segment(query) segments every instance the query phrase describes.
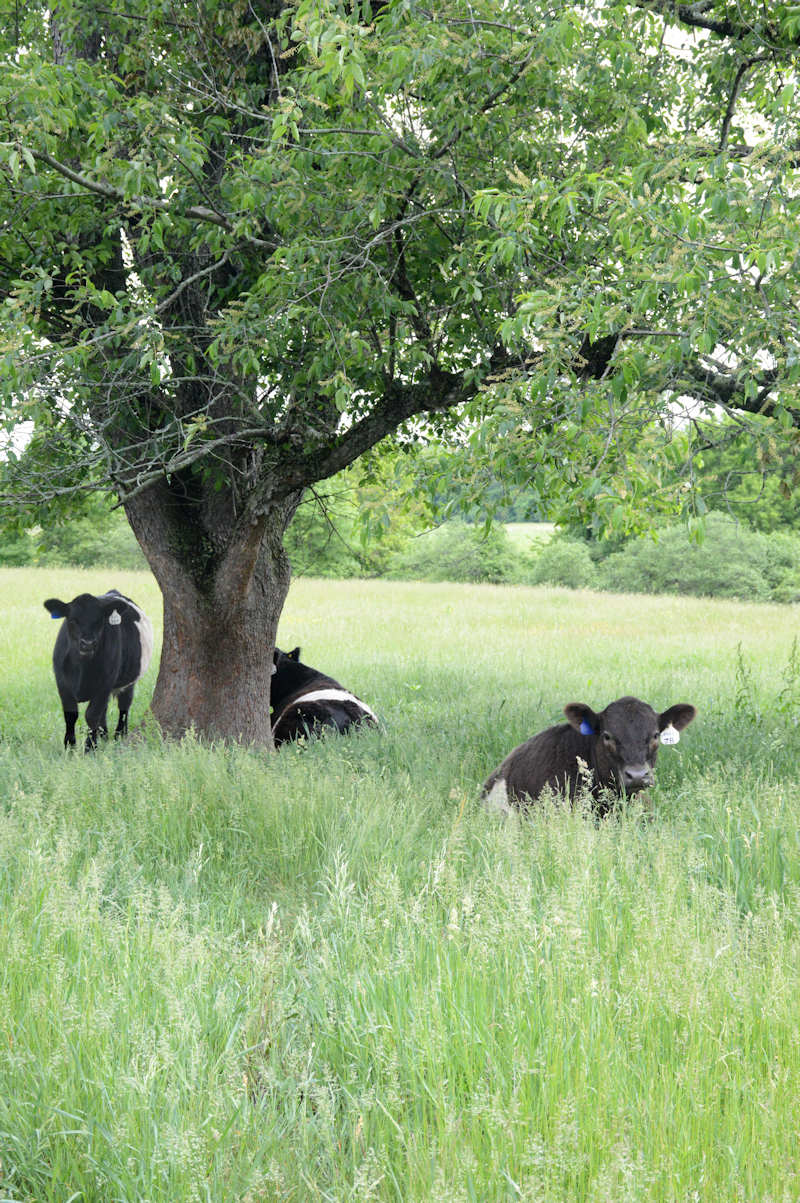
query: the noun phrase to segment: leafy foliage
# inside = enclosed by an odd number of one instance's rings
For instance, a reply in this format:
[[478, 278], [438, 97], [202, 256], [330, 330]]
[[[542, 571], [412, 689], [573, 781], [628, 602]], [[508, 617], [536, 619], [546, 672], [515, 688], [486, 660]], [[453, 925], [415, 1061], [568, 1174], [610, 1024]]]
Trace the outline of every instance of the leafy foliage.
[[352, 504], [343, 504], [342, 499], [324, 492], [310, 494], [299, 508], [285, 539], [285, 546], [295, 575], [307, 575], [337, 578], [363, 576], [368, 558], [359, 554], [355, 524], [358, 516], [352, 511]]
[[90, 467], [97, 483], [130, 494], [147, 481], [184, 475], [184, 488], [210, 488], [256, 509], [272, 491], [310, 484], [346, 464], [413, 413], [432, 412], [426, 438], [447, 427], [446, 413], [474, 400], [473, 453], [477, 464], [526, 483], [536, 499], [618, 531], [681, 502], [668, 475], [671, 427], [647, 424], [681, 395], [768, 415], [770, 436], [796, 446], [797, 300], [793, 270], [798, 209], [794, 139], [800, 99], [792, 81], [798, 45], [793, 5], [738, 4], [735, 19], [723, 0], [692, 6], [615, 0], [600, 7], [515, 0], [499, 13], [491, 2], [438, 4], [435, 17], [415, 3], [270, 2], [259, 14], [244, 4], [156, 5], [134, 1], [119, 12], [64, 0], [49, 27], [38, 3], [2, 31], [0, 260], [6, 421], [32, 420], [53, 455], [68, 448], [72, 467], [30, 460], [14, 491], [35, 507], [45, 492], [83, 487]]
[[[707, 444], [695, 453], [691, 467], [702, 499], [709, 509], [726, 510], [749, 526], [762, 531], [775, 531], [783, 526], [800, 530], [800, 495], [798, 491], [798, 459], [793, 450], [779, 444], [769, 432], [755, 447], [748, 433], [730, 423], [708, 424], [703, 429]], [[766, 431], [766, 423], [760, 422], [761, 429]]]
[[684, 526], [671, 526], [658, 531], [657, 538], [642, 536], [600, 563], [600, 575], [605, 587], [622, 592], [678, 593], [757, 600], [800, 601], [800, 537], [780, 532], [770, 535], [748, 529], [726, 515], [712, 513], [707, 517], [703, 542], [692, 541]]
[[286, 535], [285, 546], [294, 574], [326, 577], [381, 576], [401, 554], [411, 538], [421, 533], [430, 525], [430, 511], [423, 498], [415, 494], [408, 456], [380, 447], [377, 452], [306, 494]]

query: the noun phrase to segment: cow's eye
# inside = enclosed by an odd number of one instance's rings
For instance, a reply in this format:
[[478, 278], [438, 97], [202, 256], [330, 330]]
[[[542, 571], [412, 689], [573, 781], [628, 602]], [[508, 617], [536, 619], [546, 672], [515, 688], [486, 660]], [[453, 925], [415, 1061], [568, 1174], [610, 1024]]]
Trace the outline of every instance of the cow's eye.
[[603, 735], [603, 739], [606, 744], [610, 745], [615, 742], [614, 737], [610, 732], [604, 730]]

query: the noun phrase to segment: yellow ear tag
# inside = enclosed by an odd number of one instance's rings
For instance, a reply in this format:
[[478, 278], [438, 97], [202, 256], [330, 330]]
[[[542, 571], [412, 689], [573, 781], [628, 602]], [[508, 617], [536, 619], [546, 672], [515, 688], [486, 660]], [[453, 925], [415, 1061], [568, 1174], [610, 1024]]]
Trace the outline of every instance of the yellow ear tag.
[[680, 739], [680, 735], [677, 729], [670, 723], [661, 733], [660, 738], [660, 742], [665, 745], [673, 745], [678, 743]]

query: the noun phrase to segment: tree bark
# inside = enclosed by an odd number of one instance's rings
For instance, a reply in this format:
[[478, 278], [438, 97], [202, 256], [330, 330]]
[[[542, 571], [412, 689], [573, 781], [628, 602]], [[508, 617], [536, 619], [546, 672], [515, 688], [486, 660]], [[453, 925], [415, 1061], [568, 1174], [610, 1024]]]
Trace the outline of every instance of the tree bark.
[[273, 652], [279, 617], [288, 590], [289, 572], [282, 574], [273, 573], [269, 588], [255, 587], [236, 608], [217, 606], [161, 581], [164, 603], [164, 631], [160, 667], [151, 705], [152, 712], [164, 733], [179, 737], [192, 728], [204, 737], [271, 746], [270, 685]]
[[290, 567], [282, 546], [283, 534], [299, 500], [299, 495], [272, 505], [259, 520], [232, 532], [225, 552], [200, 560], [194, 542], [181, 536], [175, 514], [165, 504], [166, 486], [154, 487], [126, 504], [127, 515], [160, 587], [163, 599], [163, 646], [151, 710], [164, 734], [178, 738], [193, 729], [202, 737], [271, 747], [270, 689], [274, 647], [278, 623], [290, 582]]

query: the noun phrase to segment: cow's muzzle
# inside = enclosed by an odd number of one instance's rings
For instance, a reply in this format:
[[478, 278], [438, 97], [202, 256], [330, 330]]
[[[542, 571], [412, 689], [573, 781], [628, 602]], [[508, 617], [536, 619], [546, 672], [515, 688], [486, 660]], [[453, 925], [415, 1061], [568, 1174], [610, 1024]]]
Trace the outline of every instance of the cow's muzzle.
[[641, 765], [627, 765], [622, 768], [622, 783], [627, 793], [632, 793], [651, 786], [654, 780], [653, 772], [651, 766], [645, 764]]
[[88, 658], [94, 655], [97, 650], [99, 644], [99, 640], [87, 640], [80, 638], [78, 641], [78, 653], [81, 658]]

